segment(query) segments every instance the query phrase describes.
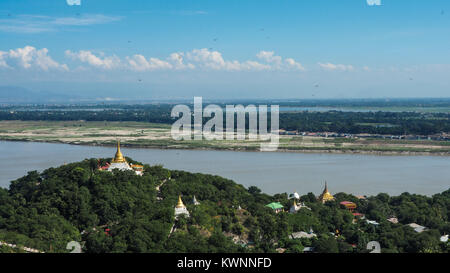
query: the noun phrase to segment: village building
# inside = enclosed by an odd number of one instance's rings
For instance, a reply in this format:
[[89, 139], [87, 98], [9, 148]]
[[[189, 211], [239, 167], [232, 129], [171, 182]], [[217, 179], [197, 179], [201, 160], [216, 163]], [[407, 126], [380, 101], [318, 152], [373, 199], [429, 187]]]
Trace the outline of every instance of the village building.
[[370, 220], [366, 219], [366, 221], [368, 224], [375, 225], [376, 226], [380, 224], [378, 222], [374, 220]]
[[390, 217], [392, 218], [389, 218], [386, 220], [394, 224], [398, 224], [398, 218], [394, 217]]
[[130, 167], [134, 170], [136, 174], [141, 176], [143, 175], [144, 167], [143, 165], [135, 164], [130, 163]]
[[353, 212], [357, 207], [357, 205], [353, 202], [347, 201], [344, 201], [340, 202], [341, 207], [342, 206], [351, 212]]
[[296, 232], [292, 233], [289, 237], [292, 239], [310, 238], [308, 239], [316, 237], [318, 236], [316, 234], [311, 232], [309, 233], [302, 231], [298, 232]]
[[283, 211], [283, 205], [278, 202], [272, 202], [274, 203], [267, 204], [266, 207], [268, 207], [272, 209], [275, 213], [279, 213], [279, 212]]
[[314, 247], [304, 247], [303, 252], [305, 253], [309, 253], [314, 252]]
[[414, 229], [415, 232], [420, 233], [427, 229], [428, 228], [415, 223], [411, 223], [407, 225]]

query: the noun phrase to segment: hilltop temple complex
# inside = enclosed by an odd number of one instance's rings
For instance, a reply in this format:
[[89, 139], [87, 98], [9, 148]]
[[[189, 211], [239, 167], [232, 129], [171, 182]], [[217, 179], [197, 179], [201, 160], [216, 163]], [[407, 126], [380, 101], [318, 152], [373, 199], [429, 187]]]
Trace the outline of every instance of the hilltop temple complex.
[[107, 166], [99, 167], [100, 171], [101, 170], [113, 171], [115, 169], [122, 170], [131, 170], [135, 172], [137, 176], [138, 175], [142, 176], [143, 174], [143, 166], [141, 165], [133, 164], [129, 164], [126, 159], [121, 152], [120, 147], [120, 141], [118, 141], [117, 144], [117, 150], [114, 157], [111, 161], [112, 162], [106, 165]]

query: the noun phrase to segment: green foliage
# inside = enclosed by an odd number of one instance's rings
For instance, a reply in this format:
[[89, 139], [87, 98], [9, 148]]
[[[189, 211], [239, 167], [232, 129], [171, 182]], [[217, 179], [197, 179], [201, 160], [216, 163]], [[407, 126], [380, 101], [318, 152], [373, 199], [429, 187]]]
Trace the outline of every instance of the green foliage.
[[[130, 171], [98, 171], [96, 159], [88, 159], [81, 162], [69, 164], [39, 172], [33, 171], [11, 183], [9, 190], [0, 188], [0, 242], [16, 243], [17, 249], [0, 245], [0, 252], [23, 252], [22, 245], [47, 252], [68, 252], [65, 247], [69, 241], [82, 242], [83, 251], [96, 253], [115, 252], [119, 253], [128, 252], [275, 252], [277, 248], [284, 248], [287, 253], [302, 253], [304, 247], [314, 247], [316, 252], [337, 252], [341, 253], [368, 252], [366, 246], [369, 241], [379, 241], [383, 252], [448, 252], [448, 245], [440, 242], [439, 237], [450, 232], [448, 220], [450, 213], [450, 190], [430, 197], [406, 193], [396, 196], [381, 194], [361, 200], [349, 194], [339, 193], [335, 195], [336, 200], [322, 205], [311, 192], [300, 198], [310, 209], [303, 208], [294, 214], [284, 212], [276, 213], [264, 205], [273, 202], [280, 202], [286, 211], [292, 203], [285, 193], [271, 196], [263, 193], [255, 186], [247, 188], [223, 177], [178, 171], [170, 171], [160, 166], [144, 166], [144, 176], [139, 176]], [[358, 212], [365, 214], [366, 218], [377, 221], [379, 225], [368, 224], [362, 219], [356, 221], [353, 215], [338, 203], [345, 200], [355, 202]], [[180, 194], [191, 216], [174, 218], [174, 207]], [[291, 239], [290, 234], [300, 231], [313, 231], [318, 237]], [[406, 225], [413, 222], [426, 226], [426, 231], [418, 233]], [[394, 225], [385, 219], [397, 216], [399, 223]], [[194, 195], [200, 201], [200, 205], [193, 205], [192, 200]]]

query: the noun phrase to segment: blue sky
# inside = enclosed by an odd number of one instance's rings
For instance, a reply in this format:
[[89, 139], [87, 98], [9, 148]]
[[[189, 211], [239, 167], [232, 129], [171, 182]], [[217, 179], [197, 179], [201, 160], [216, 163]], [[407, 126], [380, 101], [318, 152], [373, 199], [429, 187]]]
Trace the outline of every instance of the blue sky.
[[262, 0], [197, 0], [169, 1], [81, 0], [81, 5], [68, 5], [67, 0], [1, 0], [0, 5], [0, 85], [20, 86], [34, 90], [94, 96], [100, 98], [191, 98], [195, 95], [210, 98], [299, 98], [450, 97], [450, 1], [381, 0], [381, 5], [368, 5], [367, 0], [266, 1]]

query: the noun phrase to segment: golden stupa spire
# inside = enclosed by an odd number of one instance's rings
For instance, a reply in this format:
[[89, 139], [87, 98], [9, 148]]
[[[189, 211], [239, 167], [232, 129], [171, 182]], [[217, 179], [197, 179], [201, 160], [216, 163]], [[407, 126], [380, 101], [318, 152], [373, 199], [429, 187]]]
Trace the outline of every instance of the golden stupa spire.
[[126, 162], [126, 161], [120, 150], [120, 140], [118, 140], [117, 143], [117, 149], [114, 159], [111, 161], [114, 163], [122, 163]]
[[328, 192], [327, 183], [325, 180], [325, 187], [323, 193], [327, 193]]
[[184, 208], [185, 206], [181, 198], [181, 195], [179, 195], [178, 202], [176, 206], [176, 208]]
[[329, 192], [327, 187], [327, 183], [325, 180], [325, 187], [323, 193], [319, 196], [319, 200], [324, 203], [328, 201], [330, 201], [334, 199], [333, 195]]

